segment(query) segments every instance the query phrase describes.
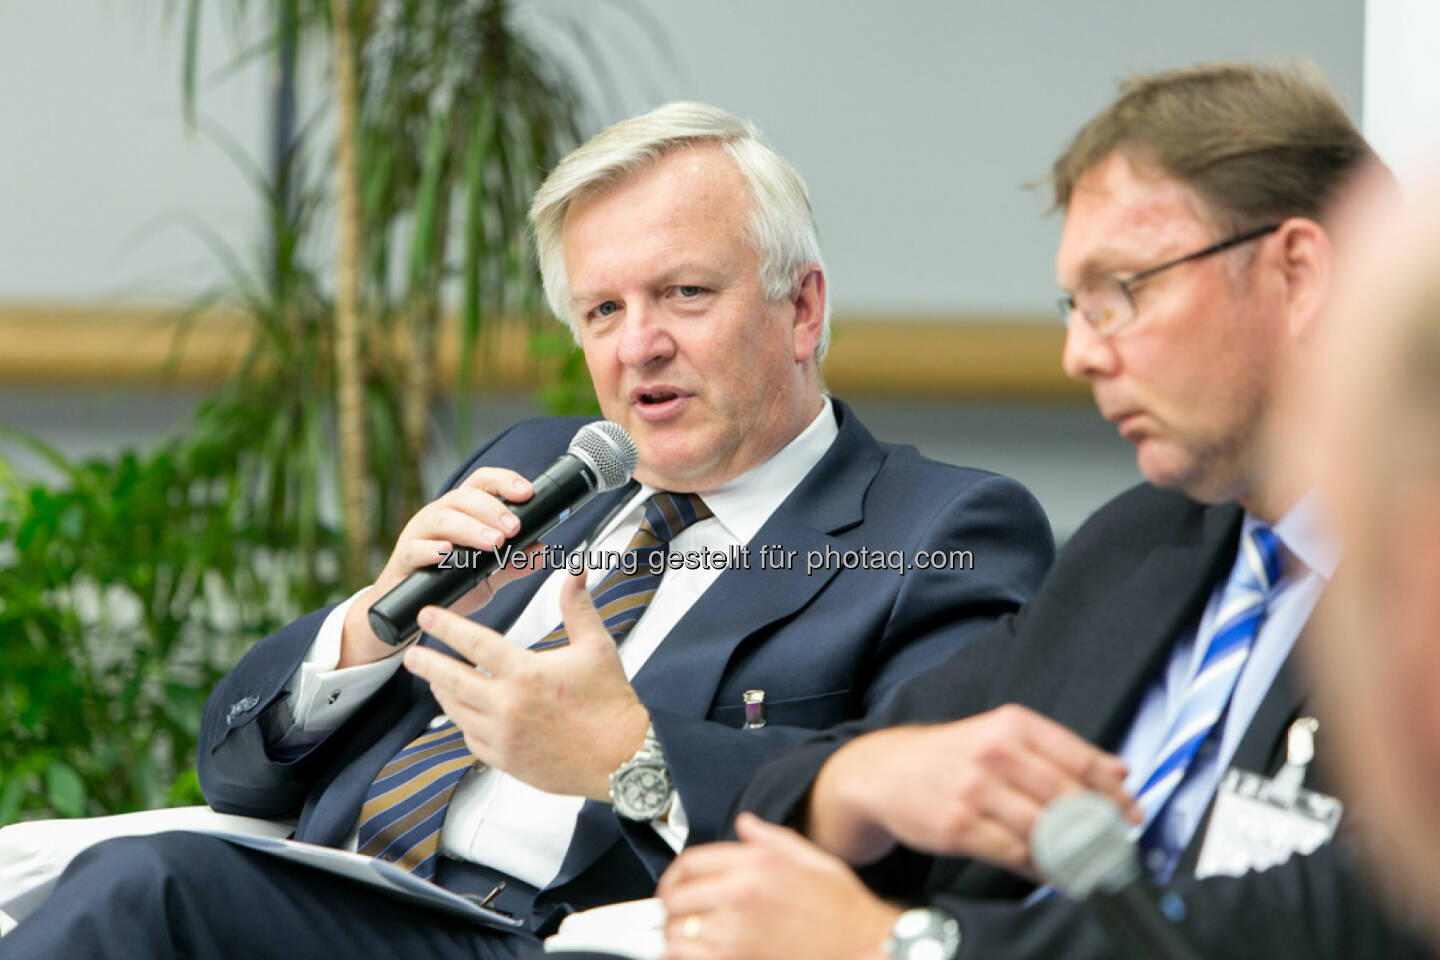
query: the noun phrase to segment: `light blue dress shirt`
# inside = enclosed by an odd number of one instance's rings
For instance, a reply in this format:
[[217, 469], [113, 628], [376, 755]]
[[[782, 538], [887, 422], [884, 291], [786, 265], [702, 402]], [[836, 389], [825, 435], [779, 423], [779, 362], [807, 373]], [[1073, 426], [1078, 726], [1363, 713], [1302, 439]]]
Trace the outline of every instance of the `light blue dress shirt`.
[[[1155, 825], [1155, 843], [1145, 865], [1153, 877], [1163, 881], [1169, 877], [1189, 843], [1241, 741], [1337, 565], [1341, 551], [1322, 531], [1314, 493], [1303, 498], [1272, 527], [1288, 554], [1286, 571], [1273, 594], [1248, 658], [1238, 678], [1227, 711], [1195, 757]], [[1197, 637], [1205, 635], [1217, 616], [1225, 583], [1223, 579], [1214, 589], [1197, 629], [1177, 638], [1167, 666], [1145, 691], [1135, 718], [1118, 751], [1130, 771], [1125, 786], [1133, 793], [1142, 785], [1199, 664]], [[1240, 536], [1247, 536], [1261, 521], [1246, 511]]]

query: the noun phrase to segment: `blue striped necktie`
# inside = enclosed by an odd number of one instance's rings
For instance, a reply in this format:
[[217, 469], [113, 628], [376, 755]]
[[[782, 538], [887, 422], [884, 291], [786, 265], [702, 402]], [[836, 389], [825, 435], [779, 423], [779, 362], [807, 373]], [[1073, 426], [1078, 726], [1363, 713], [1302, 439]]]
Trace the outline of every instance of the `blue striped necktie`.
[[[368, 790], [361, 813], [357, 836], [357, 852], [393, 861], [423, 879], [433, 879], [438, 865], [440, 833], [451, 797], [468, 770], [482, 766], [465, 746], [462, 732], [448, 719], [410, 742], [383, 767]], [[687, 527], [713, 515], [698, 496], [657, 492], [647, 501], [641, 526], [626, 548], [620, 562], [590, 593], [610, 635], [619, 643], [640, 619], [654, 596], [665, 568], [662, 559], [672, 539]], [[563, 623], [530, 646], [540, 651], [568, 643]]]
[[1224, 716], [1282, 571], [1282, 545], [1269, 526], [1257, 525], [1241, 540], [1237, 558], [1222, 593], [1219, 609], [1208, 635], [1196, 648], [1203, 652], [1200, 663], [1186, 689], [1165, 739], [1135, 797], [1146, 816], [1141, 846], [1147, 848], [1157, 842], [1155, 826], [1187, 772], [1193, 758]]

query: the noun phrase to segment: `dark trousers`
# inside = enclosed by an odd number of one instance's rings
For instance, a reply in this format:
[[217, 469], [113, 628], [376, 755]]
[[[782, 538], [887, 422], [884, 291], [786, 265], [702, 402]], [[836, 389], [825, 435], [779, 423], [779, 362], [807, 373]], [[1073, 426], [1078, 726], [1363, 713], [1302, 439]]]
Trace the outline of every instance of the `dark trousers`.
[[63, 960], [161, 958], [263, 960], [267, 958], [415, 957], [430, 960], [497, 960], [532, 955], [540, 950], [536, 937], [489, 929], [452, 916], [393, 900], [372, 889], [201, 834], [174, 832], [151, 836], [119, 838], [100, 843], [80, 854], [62, 874], [51, 897], [0, 942], [0, 958]]

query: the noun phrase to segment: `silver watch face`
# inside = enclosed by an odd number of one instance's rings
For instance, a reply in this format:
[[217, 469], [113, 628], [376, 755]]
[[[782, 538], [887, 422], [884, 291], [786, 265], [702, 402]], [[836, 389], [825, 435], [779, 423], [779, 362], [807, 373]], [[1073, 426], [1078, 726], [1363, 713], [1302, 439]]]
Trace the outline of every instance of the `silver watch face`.
[[957, 954], [961, 939], [958, 922], [950, 915], [939, 910], [928, 908], [915, 908], [906, 911], [897, 919], [884, 951], [895, 960], [951, 960]]
[[672, 786], [668, 773], [660, 763], [642, 763], [632, 765], [616, 774], [612, 788], [616, 810], [620, 815], [637, 820], [649, 820], [659, 816], [668, 806], [671, 798]]

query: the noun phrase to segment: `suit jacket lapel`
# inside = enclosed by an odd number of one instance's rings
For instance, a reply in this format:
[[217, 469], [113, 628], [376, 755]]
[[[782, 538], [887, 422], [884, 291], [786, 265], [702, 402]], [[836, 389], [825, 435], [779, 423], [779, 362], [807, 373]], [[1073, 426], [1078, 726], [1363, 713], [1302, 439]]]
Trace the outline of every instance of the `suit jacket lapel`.
[[[704, 717], [736, 648], [749, 636], [803, 608], [838, 570], [818, 571], [809, 577], [799, 564], [796, 569], [767, 571], [761, 576], [736, 568], [722, 573], [674, 627], [633, 679], [634, 688], [649, 708]], [[751, 544], [779, 543], [794, 551], [822, 550], [834, 542], [831, 535], [862, 521], [864, 495], [883, 461], [884, 451], [844, 403], [834, 400], [839, 432], [831, 447], [757, 533]], [[550, 887], [558, 887], [574, 879], [621, 836], [612, 810], [604, 804], [586, 803], [564, 864]]]
[[[650, 657], [631, 682], [649, 709], [704, 716], [736, 646], [757, 630], [800, 609], [838, 570], [822, 571], [807, 577], [803, 569], [768, 571], [762, 585], [753, 577], [746, 583], [741, 572], [725, 571], [702, 595]], [[550, 887], [558, 887], [574, 879], [620, 838], [620, 830], [610, 806], [588, 801], [580, 816], [567, 859]], [[789, 549], [821, 549], [831, 538], [778, 512], [758, 533], [755, 543], [783, 543]]]
[[[1288, 727], [1300, 713], [1308, 694], [1308, 685], [1300, 680], [1302, 668], [1297, 661], [1305, 655], [1300, 652], [1306, 636], [1302, 632], [1257, 710], [1239, 744], [1231, 761], [1233, 767], [1270, 776], [1281, 767], [1286, 752]], [[1176, 868], [1176, 876], [1192, 876], [1213, 814], [1214, 799], [1213, 795]]]
[[[1033, 669], [1013, 680], [1026, 690], [1017, 700], [1056, 720], [1105, 750], [1118, 750], [1135, 717], [1143, 692], [1168, 660], [1176, 638], [1196, 626], [1215, 585], [1232, 564], [1242, 514], [1237, 507], [1204, 509], [1168, 543], [1162, 543], [1138, 559], [1130, 576], [1102, 590], [1093, 588], [1076, 598], [1090, 615], [1076, 628], [1078, 636], [1040, 638], [1067, 653], [1066, 670]], [[926, 890], [953, 889], [983, 895], [1023, 896], [1032, 886], [1018, 876], [979, 860], [940, 858], [932, 862], [925, 885]], [[1054, 678], [1059, 687], [1044, 686]]]
[[[632, 684], [649, 708], [678, 713], [706, 713], [735, 648], [755, 632], [803, 607], [839, 570], [821, 570], [807, 576], [801, 564], [790, 569], [767, 571], [763, 579], [730, 571], [724, 572], [689, 610], [635, 676]], [[758, 532], [755, 543], [780, 543], [804, 556], [809, 550], [823, 550], [832, 538], [791, 517], [776, 514]]]
[[[1304, 651], [1309, 641], [1309, 626], [1301, 632], [1237, 747], [1231, 766], [1272, 777], [1283, 764], [1287, 747], [1289, 726], [1306, 709], [1311, 693], [1311, 685], [1304, 661], [1310, 654]], [[1176, 876], [1193, 876], [1214, 809], [1213, 796], [1177, 867]], [[1306, 781], [1306, 786], [1323, 791], [1331, 788], [1325, 774], [1324, 750], [1320, 750], [1310, 765]], [[1327, 587], [1310, 616], [1308, 623], [1313, 623], [1317, 614], [1332, 595]], [[1316, 740], [1326, 737], [1323, 723]], [[1334, 576], [1342, 576], [1343, 566]]]
[[[676, 625], [634, 678], [634, 687], [650, 708], [704, 715], [735, 648], [753, 633], [796, 612], [812, 599], [838, 571], [830, 568], [807, 575], [802, 563], [789, 569], [767, 570], [762, 577], [746, 570], [727, 570], [719, 576]], [[883, 460], [883, 451], [844, 404], [833, 400], [840, 432], [826, 453], [755, 535], [751, 544], [781, 544], [800, 555], [835, 545], [831, 535], [859, 523], [863, 516], [863, 497]]]
[[1215, 587], [1232, 563], [1241, 514], [1237, 507], [1208, 509], [1173, 541], [1159, 546], [1140, 560], [1128, 580], [1105, 593], [1119, 601], [1104, 606], [1088, 628], [1089, 641], [1055, 638], [1056, 643], [1077, 643], [1065, 687], [1047, 714], [1109, 751], [1119, 748], [1149, 683], [1167, 663], [1176, 640], [1187, 631], [1194, 630]]
[[1236, 749], [1232, 764], [1243, 769], [1270, 774], [1276, 770], [1284, 758], [1287, 740], [1286, 731], [1299, 712], [1307, 691], [1297, 677], [1299, 649], [1304, 639], [1303, 633], [1282, 666]]

